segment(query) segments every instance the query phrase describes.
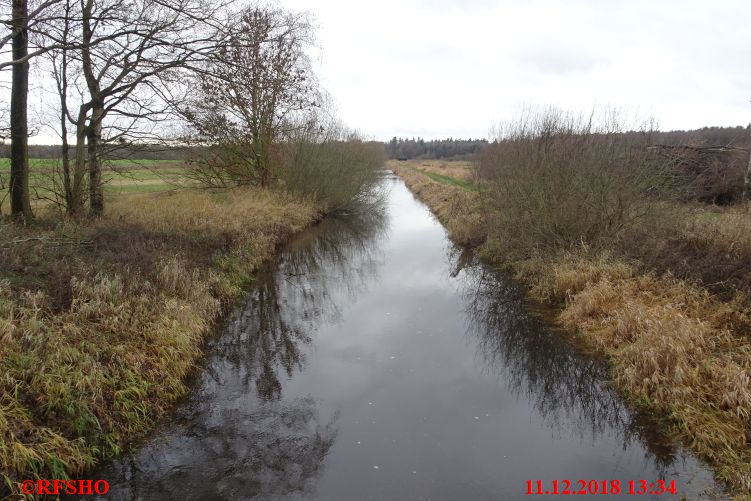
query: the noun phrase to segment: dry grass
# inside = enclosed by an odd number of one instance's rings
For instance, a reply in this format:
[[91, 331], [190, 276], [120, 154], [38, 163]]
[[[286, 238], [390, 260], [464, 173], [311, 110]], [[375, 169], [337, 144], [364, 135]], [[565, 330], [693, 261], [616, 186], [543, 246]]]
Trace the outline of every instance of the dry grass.
[[751, 213], [739, 208], [699, 207], [683, 208], [683, 213], [673, 226], [665, 226], [656, 235], [654, 231], [641, 236], [637, 235], [622, 244], [622, 248], [641, 261], [646, 267], [663, 271], [668, 270], [678, 277], [700, 282], [703, 286], [729, 300], [739, 292], [751, 298]]
[[14, 493], [19, 478], [59, 478], [80, 473], [102, 458], [119, 453], [124, 446], [147, 431], [186, 390], [184, 379], [201, 353], [202, 341], [223, 308], [243, 290], [255, 269], [274, 252], [275, 246], [317, 218], [317, 209], [311, 201], [258, 189], [217, 193], [185, 191], [172, 195], [135, 195], [114, 200], [105, 218], [89, 226], [73, 226], [49, 220], [46, 227], [23, 229], [3, 224], [0, 232], [0, 319], [0, 467], [7, 489]]
[[481, 243], [485, 237], [484, 219], [479, 208], [479, 198], [478, 194], [453, 185], [438, 183], [405, 163], [401, 165], [395, 162], [389, 162], [388, 166], [403, 179], [412, 192], [430, 208], [441, 222], [445, 225], [453, 239], [462, 245], [475, 245]]
[[751, 445], [748, 434], [751, 429], [751, 345], [748, 338], [734, 334], [741, 326], [748, 323], [749, 313], [740, 304], [720, 302], [705, 290], [669, 276], [636, 273], [625, 264], [605, 258], [593, 259], [583, 255], [576, 258], [568, 257], [551, 265], [541, 276], [551, 274], [556, 294], [570, 297], [559, 318], [565, 327], [580, 332], [584, 340], [610, 359], [615, 381], [629, 399], [641, 406], [668, 416], [675, 425], [675, 431], [697, 454], [715, 466], [718, 479], [743, 492], [751, 492]]
[[[615, 384], [633, 405], [668, 418], [673, 427], [669, 432], [715, 468], [716, 476], [740, 497], [751, 495], [751, 330], [751, 311], [737, 284], [749, 283], [748, 269], [751, 253], [751, 216], [741, 211], [711, 212], [704, 210], [691, 214], [669, 239], [663, 235], [653, 235], [645, 245], [661, 250], [652, 264], [667, 269], [674, 264], [670, 259], [683, 262], [686, 277], [694, 280], [682, 280], [669, 273], [649, 272], [645, 263], [583, 248], [544, 255], [534, 252], [530, 258], [510, 263], [496, 253], [497, 246], [490, 240], [479, 250], [486, 259], [512, 267], [519, 279], [528, 285], [533, 298], [560, 306], [559, 321], [567, 328], [580, 334], [583, 343], [609, 359]], [[434, 182], [412, 168], [405, 167], [397, 170], [416, 195], [430, 206], [451, 232], [466, 240], [464, 220], [479, 217], [480, 205], [453, 201], [459, 188]], [[700, 277], [697, 263], [703, 263], [704, 281], [720, 277], [728, 285], [722, 298], [696, 283]], [[668, 245], [681, 243], [679, 258], [668, 258]], [[455, 204], [463, 208], [457, 217]], [[726, 264], [713, 267], [712, 262]]]
[[423, 171], [453, 178], [468, 182], [474, 181], [475, 177], [475, 168], [473, 162], [467, 161], [428, 160], [411, 160], [402, 162], [390, 161], [391, 165], [402, 166], [416, 168]]

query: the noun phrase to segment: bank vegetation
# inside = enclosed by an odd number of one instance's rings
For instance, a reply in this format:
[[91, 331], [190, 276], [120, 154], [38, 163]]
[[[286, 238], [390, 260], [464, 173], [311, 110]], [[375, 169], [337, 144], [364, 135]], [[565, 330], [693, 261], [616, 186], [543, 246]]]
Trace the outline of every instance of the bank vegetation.
[[[668, 423], [668, 433], [714, 467], [717, 479], [741, 497], [751, 494], [751, 249], [751, 220], [742, 184], [749, 156], [745, 148], [718, 147], [714, 156], [704, 146], [654, 147], [654, 130], [629, 127], [614, 113], [604, 117], [576, 116], [551, 110], [528, 115], [504, 127], [478, 158], [474, 170], [475, 193], [429, 177], [416, 166], [403, 163], [393, 164], [414, 192], [430, 206], [457, 240], [464, 243], [482, 242], [479, 251], [485, 260], [510, 270], [529, 287], [532, 298], [558, 307], [558, 323], [579, 334], [584, 346], [609, 359], [613, 383], [636, 409], [656, 415]], [[724, 167], [698, 168], [707, 159], [722, 159]], [[707, 193], [715, 193], [711, 201], [723, 200], [729, 204], [708, 203]]]
[[[0, 169], [0, 183], [11, 199], [9, 216], [0, 215], [0, 495], [18, 498], [21, 480], [78, 478], [100, 461], [121, 453], [151, 430], [187, 389], [185, 379], [200, 358], [204, 340], [223, 312], [252, 286], [254, 273], [291, 235], [331, 214], [366, 210], [377, 201], [376, 180], [386, 152], [382, 144], [366, 140], [337, 121], [331, 101], [318, 83], [307, 56], [315, 36], [309, 16], [262, 3], [189, 0], [89, 1], [49, 0], [30, 10], [24, 0], [2, 13], [10, 32], [0, 40], [0, 53], [11, 40], [13, 48], [0, 68], [13, 68], [13, 112], [10, 170]], [[164, 193], [146, 193], [143, 184], [133, 180], [130, 193], [111, 195], [102, 188], [117, 172], [105, 175], [107, 165], [118, 166], [118, 151], [137, 156], [139, 148], [153, 156], [157, 151], [182, 152], [168, 171], [181, 181]], [[26, 107], [30, 64], [58, 86], [31, 89], [54, 111], [39, 124], [61, 135], [57, 158], [46, 158], [37, 171], [30, 172]], [[22, 51], [30, 35], [35, 50]]]

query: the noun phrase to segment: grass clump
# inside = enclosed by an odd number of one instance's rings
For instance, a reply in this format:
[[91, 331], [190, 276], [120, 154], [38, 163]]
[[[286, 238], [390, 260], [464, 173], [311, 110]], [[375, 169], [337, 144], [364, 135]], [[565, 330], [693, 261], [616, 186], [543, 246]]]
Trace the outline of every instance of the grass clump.
[[253, 271], [274, 252], [277, 245], [319, 217], [318, 205], [298, 196], [258, 189], [238, 189], [212, 193], [205, 191], [182, 191], [172, 195], [133, 195], [113, 200], [105, 217], [86, 226], [48, 220], [33, 229], [2, 224], [0, 246], [14, 250], [0, 255], [0, 465], [7, 495], [17, 492], [17, 481], [28, 478], [63, 478], [81, 473], [97, 461], [120, 452], [126, 445], [148, 431], [186, 389], [184, 379], [201, 353], [202, 341], [225, 305], [237, 297]]

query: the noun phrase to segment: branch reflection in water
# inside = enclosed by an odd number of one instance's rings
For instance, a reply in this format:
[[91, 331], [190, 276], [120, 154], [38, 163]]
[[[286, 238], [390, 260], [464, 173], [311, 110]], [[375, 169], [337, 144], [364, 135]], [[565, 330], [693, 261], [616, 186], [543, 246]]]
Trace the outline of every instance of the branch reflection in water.
[[377, 268], [383, 259], [379, 245], [389, 225], [384, 205], [376, 205], [360, 213], [326, 219], [319, 225], [308, 230], [284, 249], [277, 261], [258, 274], [257, 282], [243, 305], [229, 317], [223, 330], [207, 347], [208, 356], [189, 397], [178, 408], [159, 433], [132, 456], [111, 465], [96, 477], [109, 479], [112, 487], [106, 499], [166, 499], [231, 498], [258, 499], [303, 497], [312, 493], [323, 462], [337, 437], [336, 413], [323, 419], [312, 396], [284, 399], [284, 380], [304, 368], [304, 351], [322, 322], [336, 322], [339, 317], [339, 301], [362, 292], [376, 275]]
[[[380, 206], [378, 210], [327, 219], [298, 238], [283, 252], [276, 267], [270, 267], [258, 275], [258, 280], [244, 307], [237, 310], [228, 323], [229, 334], [225, 333], [217, 342], [217, 350], [222, 354], [220, 375], [231, 369], [243, 373], [248, 386], [253, 377], [259, 399], [268, 400], [280, 399], [282, 388], [278, 375], [283, 372], [289, 379], [304, 366], [304, 358], [301, 348], [311, 342], [310, 334], [315, 332], [320, 322], [334, 323], [340, 318], [339, 301], [343, 295], [355, 296], [376, 276], [377, 265], [381, 262], [377, 243], [387, 227], [386, 213]], [[253, 371], [242, 371], [249, 366]]]
[[626, 408], [622, 399], [608, 383], [608, 369], [599, 358], [577, 351], [570, 335], [547, 326], [541, 315], [534, 313], [534, 307], [526, 301], [523, 289], [509, 278], [482, 265], [470, 251], [452, 246], [449, 250], [449, 258], [452, 264], [452, 275], [461, 278], [458, 282], [465, 306], [470, 341], [477, 344], [478, 356], [486, 371], [497, 376], [517, 398], [526, 397], [554, 432], [564, 433], [573, 431], [594, 441], [599, 435], [615, 433], [625, 449], [636, 440], [646, 451], [645, 461], [652, 462], [659, 471], [666, 475], [669, 467], [683, 458], [673, 443], [659, 432], [657, 423]]

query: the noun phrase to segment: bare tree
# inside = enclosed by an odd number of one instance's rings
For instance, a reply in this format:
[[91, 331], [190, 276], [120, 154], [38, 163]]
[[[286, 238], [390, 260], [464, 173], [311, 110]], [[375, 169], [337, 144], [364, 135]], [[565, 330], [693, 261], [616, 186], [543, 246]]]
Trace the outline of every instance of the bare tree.
[[[312, 42], [312, 27], [306, 15], [255, 4], [233, 13], [229, 9], [233, 0], [220, 4], [205, 0], [47, 0], [33, 9], [33, 33], [40, 37], [33, 50], [28, 52], [28, 31], [30, 16], [25, 0], [13, 0], [14, 28], [19, 44], [11, 62], [0, 63], [14, 66], [14, 105], [11, 111], [14, 126], [12, 187], [17, 186], [13, 212], [32, 216], [29, 202], [26, 109], [29, 58], [48, 52], [60, 102], [58, 118], [62, 145], [62, 184], [68, 213], [76, 217], [83, 213], [86, 187], [92, 216], [102, 215], [104, 208], [102, 164], [110, 147], [161, 135], [159, 125], [174, 118], [178, 103], [187, 101], [189, 75], [197, 75], [201, 95], [187, 113], [184, 106], [178, 110], [192, 121], [203, 144], [223, 145], [224, 167], [232, 164], [232, 179], [268, 186], [273, 178], [278, 151], [273, 144], [295, 127], [295, 114], [320, 104], [320, 96], [305, 50]], [[69, 148], [69, 129], [75, 138], [73, 158]], [[8, 40], [0, 38], [0, 50]]]
[[[198, 66], [220, 47], [219, 30], [220, 22], [218, 15], [224, 5], [206, 0], [136, 0], [128, 3], [117, 0], [81, 0], [82, 13], [80, 62], [88, 96], [80, 111], [77, 126], [85, 128], [91, 211], [95, 217], [103, 212], [102, 179], [103, 127], [108, 116], [115, 124], [110, 140], [120, 139], [137, 128], [139, 122], [161, 120], [170, 109], [184, 72]], [[81, 161], [82, 143], [77, 141], [76, 163]], [[80, 124], [83, 112], [87, 117], [85, 124]]]
[[28, 59], [28, 6], [26, 0], [12, 0], [12, 59], [17, 62], [12, 67], [12, 80], [10, 120], [11, 152], [10, 194], [11, 198], [11, 213], [14, 217], [29, 221], [33, 218], [30, 202], [29, 191], [28, 125], [27, 109], [29, 64]]
[[39, 23], [44, 23], [48, 14], [60, 0], [46, 0], [30, 7], [28, 0], [10, 0], [10, 8], [7, 12], [7, 4], [3, 5], [6, 16], [9, 12], [9, 18], [3, 18], [0, 23], [8, 28], [10, 32], [0, 37], [0, 53], [7, 55], [6, 46], [11, 43], [10, 59], [0, 62], [0, 71], [11, 66], [12, 74], [10, 113], [11, 167], [9, 187], [11, 202], [11, 213], [15, 219], [27, 222], [34, 219], [30, 203], [28, 145], [28, 113], [29, 63], [30, 59], [51, 50], [50, 46], [42, 45], [29, 50], [29, 31], [34, 29]]
[[[57, 16], [46, 31], [52, 48], [50, 60], [59, 98], [59, 124], [63, 145], [63, 165], [62, 172], [66, 206], [71, 215], [77, 216], [83, 214], [85, 198], [84, 189], [88, 185], [88, 197], [92, 215], [97, 216], [104, 211], [102, 163], [111, 150], [133, 142], [157, 138], [163, 134], [158, 125], [171, 119], [176, 102], [183, 102], [187, 91], [186, 81], [188, 73], [205, 66], [205, 60], [218, 50], [226, 21], [221, 17], [232, 0], [217, 2], [204, 0], [56, 0], [62, 3]], [[74, 155], [70, 158], [68, 141], [68, 123], [74, 136]]]
[[184, 113], [196, 131], [198, 144], [214, 146], [197, 170], [209, 167], [214, 176], [209, 176], [220, 184], [231, 182], [267, 186], [272, 182], [279, 158], [275, 143], [286, 136], [298, 123], [293, 116], [319, 105], [321, 97], [306, 51], [313, 42], [313, 30], [307, 14], [287, 12], [277, 8], [255, 5], [243, 9], [226, 31], [227, 42], [209, 62], [198, 78], [199, 96]]
[[[69, 214], [75, 214], [82, 205], [81, 189], [83, 180], [83, 171], [75, 171], [71, 177], [70, 147], [68, 137], [68, 125], [70, 113], [68, 105], [69, 73], [68, 67], [69, 63], [69, 49], [65, 48], [50, 52], [50, 61], [58, 95], [60, 100], [59, 117], [61, 144], [63, 195], [66, 208]], [[70, 40], [70, 35], [73, 9], [72, 0], [65, 0], [63, 7], [63, 13], [59, 25], [59, 38], [66, 46]]]

